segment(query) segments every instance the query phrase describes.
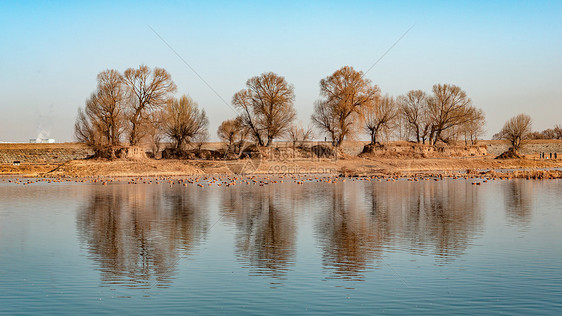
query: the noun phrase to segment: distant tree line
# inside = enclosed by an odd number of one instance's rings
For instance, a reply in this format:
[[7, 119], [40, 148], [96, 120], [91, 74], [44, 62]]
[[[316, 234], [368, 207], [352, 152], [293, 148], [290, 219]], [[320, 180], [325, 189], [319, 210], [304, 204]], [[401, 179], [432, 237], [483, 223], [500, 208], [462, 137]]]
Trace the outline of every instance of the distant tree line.
[[[228, 152], [240, 154], [248, 144], [268, 147], [277, 139], [287, 139], [295, 146], [313, 138], [313, 127], [323, 136], [330, 140], [333, 146], [338, 147], [347, 139], [352, 139], [362, 133], [369, 135], [371, 146], [390, 139], [402, 139], [422, 144], [453, 143], [459, 140], [474, 145], [484, 132], [485, 113], [474, 106], [464, 90], [454, 84], [435, 84], [430, 94], [420, 90], [413, 90], [396, 97], [381, 93], [380, 88], [365, 77], [363, 72], [344, 66], [320, 81], [320, 97], [315, 103], [310, 126], [295, 123], [296, 117], [294, 87], [281, 76], [270, 71], [248, 79], [244, 88], [233, 95], [232, 102], [238, 113], [236, 117], [223, 121], [218, 128], [217, 135], [227, 146]], [[201, 144], [208, 139], [208, 119], [204, 110], [199, 108], [196, 102], [185, 94], [178, 98], [173, 96], [177, 89], [169, 73], [161, 68], [152, 68], [142, 65], [137, 68], [130, 68], [121, 73], [110, 68], [97, 75], [97, 88], [86, 101], [85, 106], [79, 108], [75, 128], [76, 139], [97, 148], [113, 148], [125, 144], [136, 146], [142, 143], [151, 143], [154, 152], [159, 152], [164, 141], [171, 142], [175, 150], [183, 150], [193, 144]], [[518, 149], [523, 141], [530, 138], [562, 138], [562, 131], [560, 126], [540, 132], [530, 133], [531, 118], [523, 114], [509, 120], [495, 138], [509, 140], [514, 148]]]
[[546, 129], [542, 131], [537, 131], [530, 133], [529, 138], [532, 139], [562, 139], [562, 126], [558, 125], [556, 125], [552, 128]]

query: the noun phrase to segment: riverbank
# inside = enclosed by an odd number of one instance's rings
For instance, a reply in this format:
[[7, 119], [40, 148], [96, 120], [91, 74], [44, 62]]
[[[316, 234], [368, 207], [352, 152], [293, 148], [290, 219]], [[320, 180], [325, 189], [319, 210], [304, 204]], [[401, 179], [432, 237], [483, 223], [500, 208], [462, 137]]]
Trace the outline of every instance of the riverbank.
[[[357, 154], [358, 148], [362, 148], [364, 142], [349, 142], [343, 149], [337, 158], [320, 158], [316, 155], [293, 157], [290, 149], [287, 155], [277, 149], [270, 151], [258, 158], [234, 160], [216, 159], [152, 159], [148, 158], [107, 160], [101, 159], [84, 159], [91, 153], [86, 146], [78, 144], [3, 144], [0, 148], [0, 156], [4, 157], [4, 161], [0, 161], [0, 175], [35, 177], [137, 177], [251, 174], [263, 175], [284, 174], [321, 174], [351, 176], [401, 176], [410, 177], [418, 175], [450, 176], [461, 173], [484, 174], [492, 170], [498, 172], [498, 177], [509, 174], [513, 177], [538, 177], [537, 173], [542, 173], [541, 177], [561, 177], [557, 169], [562, 169], [562, 155], [557, 155], [559, 159], [539, 159], [538, 152], [527, 151], [523, 159], [494, 159], [496, 153], [464, 151], [468, 154], [450, 158], [448, 153], [428, 152], [425, 146], [421, 152], [416, 147], [414, 152], [410, 143], [400, 143], [387, 145], [385, 149], [375, 154]], [[562, 141], [534, 141], [529, 148], [540, 151], [546, 149], [556, 149], [562, 145]], [[504, 145], [496, 141], [483, 141], [478, 149], [487, 147], [493, 149]], [[220, 143], [208, 143], [209, 149], [218, 148]], [[548, 175], [542, 170], [549, 170]], [[452, 155], [459, 152], [450, 151]], [[286, 147], [278, 147], [286, 151]]]
[[141, 176], [145, 177], [164, 176], [178, 176], [230, 174], [255, 174], [259, 175], [284, 174], [324, 174], [350, 176], [395, 176], [438, 175], [448, 176], [461, 173], [482, 174], [494, 169], [498, 175], [505, 175], [513, 171], [518, 171], [517, 177], [526, 177], [524, 171], [530, 174], [543, 170], [554, 170], [562, 168], [562, 160], [514, 159], [498, 160], [491, 157], [459, 158], [392, 159], [388, 158], [364, 158], [354, 157], [336, 160], [330, 159], [318, 159], [291, 161], [275, 161], [246, 159], [230, 161], [178, 160], [171, 159], [167, 160], [142, 159], [138, 160], [117, 160], [113, 161], [92, 159], [80, 160], [74, 160], [61, 164], [24, 164], [17, 166], [6, 164], [0, 164], [0, 175], [13, 175], [31, 177], [110, 177]]

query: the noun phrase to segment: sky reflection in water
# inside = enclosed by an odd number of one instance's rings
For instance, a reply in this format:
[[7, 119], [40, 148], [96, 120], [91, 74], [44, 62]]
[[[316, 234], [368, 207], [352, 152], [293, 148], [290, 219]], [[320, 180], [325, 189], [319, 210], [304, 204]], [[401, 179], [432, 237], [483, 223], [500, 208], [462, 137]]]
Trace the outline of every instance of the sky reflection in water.
[[[539, 303], [544, 312], [560, 309], [562, 281], [557, 272], [561, 266], [560, 181], [497, 181], [476, 187], [467, 180], [374, 182], [349, 180], [344, 183], [272, 184], [264, 186], [246, 185], [200, 188], [193, 186], [113, 183], [107, 186], [79, 184], [32, 185], [24, 188], [0, 182], [2, 201], [0, 212], [0, 265], [4, 271], [0, 293], [0, 312], [20, 311], [30, 304], [45, 312], [69, 311], [64, 302], [74, 296], [76, 308], [92, 306], [95, 298], [105, 299], [100, 311], [134, 311], [147, 313], [156, 311], [179, 312], [300, 312], [304, 311], [368, 313], [377, 311], [435, 313], [480, 311], [523, 312]], [[153, 310], [143, 305], [139, 298], [150, 299]], [[347, 301], [352, 298], [356, 303], [351, 308]]]

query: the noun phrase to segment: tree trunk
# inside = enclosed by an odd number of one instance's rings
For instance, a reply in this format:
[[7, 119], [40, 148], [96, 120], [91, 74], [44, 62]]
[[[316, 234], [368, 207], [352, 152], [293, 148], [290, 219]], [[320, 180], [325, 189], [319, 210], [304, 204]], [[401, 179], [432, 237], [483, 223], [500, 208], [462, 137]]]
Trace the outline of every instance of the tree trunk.
[[428, 140], [429, 144], [432, 144], [434, 135], [434, 132], [433, 128], [432, 128], [428, 137]]
[[434, 144], [435, 146], [438, 140], [439, 138], [440, 140], [440, 130], [437, 130], [434, 136], [433, 142], [433, 146]]

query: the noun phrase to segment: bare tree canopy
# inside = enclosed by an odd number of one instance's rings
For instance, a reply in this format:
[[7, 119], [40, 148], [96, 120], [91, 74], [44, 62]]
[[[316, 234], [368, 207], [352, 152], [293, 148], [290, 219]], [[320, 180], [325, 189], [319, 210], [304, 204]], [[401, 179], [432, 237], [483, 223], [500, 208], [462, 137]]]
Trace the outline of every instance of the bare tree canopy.
[[558, 124], [554, 126], [553, 133], [553, 138], [558, 139], [562, 139], [562, 126]]
[[505, 139], [509, 141], [514, 151], [518, 151], [521, 147], [524, 141], [528, 139], [529, 135], [532, 131], [532, 120], [530, 116], [526, 114], [520, 114], [508, 120], [504, 125], [497, 136], [501, 139]]
[[316, 102], [313, 114], [311, 118], [314, 125], [322, 131], [330, 136], [334, 145], [339, 146], [346, 137], [352, 136], [355, 130], [362, 106], [375, 100], [379, 94], [379, 90], [377, 86], [372, 86], [370, 80], [363, 77], [363, 72], [354, 70], [351, 66], [345, 66], [326, 78], [320, 81], [320, 95], [321, 99]]
[[425, 144], [430, 132], [431, 125], [428, 109], [428, 102], [430, 98], [426, 93], [420, 90], [411, 90], [406, 95], [398, 96], [397, 101], [401, 117], [406, 121], [407, 129], [415, 138], [416, 142], [420, 143], [421, 142]]
[[471, 143], [469, 144], [474, 145], [477, 143], [479, 137], [483, 135], [485, 131], [484, 127], [486, 124], [485, 115], [482, 109], [471, 108], [467, 115], [469, 119], [460, 126], [460, 131], [464, 136], [465, 144]]
[[282, 137], [287, 131], [296, 116], [296, 112], [293, 106], [295, 97], [293, 86], [287, 83], [284, 77], [278, 75], [272, 72], [268, 72], [249, 79], [246, 83], [246, 88], [236, 93], [233, 97], [232, 102], [237, 109], [241, 110], [242, 124], [250, 130], [253, 137], [260, 146], [269, 146], [275, 138]]
[[236, 142], [240, 142], [246, 138], [248, 131], [243, 125], [242, 117], [238, 115], [238, 117], [234, 119], [230, 119], [223, 121], [220, 125], [217, 130], [217, 134], [220, 139], [227, 144], [228, 148], [230, 149], [234, 146]]
[[558, 124], [552, 128], [546, 129], [541, 132], [533, 132], [528, 136], [532, 139], [562, 139], [562, 127]]
[[166, 135], [175, 142], [175, 149], [181, 149], [192, 141], [206, 138], [208, 134], [207, 129], [209, 122], [204, 110], [200, 110], [195, 102], [189, 97], [184, 95], [178, 99], [175, 99], [168, 103], [165, 109], [164, 116], [164, 122]]
[[141, 140], [146, 134], [145, 126], [148, 117], [151, 112], [162, 108], [169, 102], [172, 93], [176, 92], [176, 85], [172, 80], [170, 75], [165, 69], [159, 68], [152, 70], [147, 65], [141, 65], [138, 69], [130, 68], [125, 70], [123, 78], [127, 89], [128, 102], [127, 113], [127, 118], [129, 125], [129, 143], [132, 145], [138, 145]]
[[223, 121], [217, 130], [217, 134], [220, 139], [225, 142], [228, 147], [228, 151], [236, 153], [236, 152], [241, 153], [242, 149], [245, 147], [250, 131], [248, 127], [244, 125], [242, 116], [239, 116], [234, 119], [231, 119]]
[[94, 146], [102, 140], [98, 138], [100, 134], [94, 131], [94, 124], [90, 118], [86, 116], [82, 108], [79, 108], [76, 120], [74, 127], [74, 135], [78, 142], [84, 143], [90, 146]]
[[149, 114], [147, 122], [145, 125], [146, 131], [146, 135], [145, 139], [147, 140], [151, 147], [154, 158], [156, 158], [157, 154], [163, 149], [163, 141], [165, 140], [166, 136], [165, 124], [166, 116], [165, 108], [158, 110], [153, 112]]
[[433, 86], [433, 96], [428, 104], [429, 114], [432, 122], [432, 126], [430, 134], [430, 139], [434, 145], [440, 140], [444, 140], [443, 135], [444, 132], [453, 127], [458, 126], [466, 122], [470, 119], [470, 112], [472, 107], [470, 98], [468, 98], [465, 92], [459, 87], [455, 85], [445, 84], [437, 84]]
[[190, 141], [190, 142], [196, 146], [198, 151], [200, 152], [202, 150], [202, 146], [209, 140], [209, 133], [207, 128], [205, 128], [199, 133], [198, 133], [191, 138]]
[[124, 118], [125, 106], [125, 96], [123, 86], [123, 78], [117, 70], [106, 70], [98, 74], [97, 79], [98, 84], [97, 89], [87, 100], [84, 110], [80, 109], [75, 126], [75, 135], [78, 141], [87, 143], [93, 146], [114, 146], [119, 144], [125, 128]]
[[217, 130], [217, 134], [220, 139], [227, 144], [229, 148], [231, 148], [237, 136], [240, 131], [240, 126], [238, 126], [236, 119], [230, 119], [223, 121], [219, 126]]
[[398, 115], [398, 110], [394, 98], [387, 95], [381, 98], [377, 98], [373, 101], [366, 104], [363, 108], [362, 113], [365, 129], [370, 136], [371, 140], [371, 144], [375, 145], [378, 141], [378, 137], [381, 132], [388, 131], [393, 127], [394, 122]]
[[313, 131], [311, 127], [304, 127], [300, 122], [297, 126], [297, 124], [293, 124], [289, 130], [287, 134], [287, 138], [293, 143], [293, 147], [295, 147], [298, 142], [301, 146], [307, 141], [311, 139], [313, 136]]
[[450, 84], [437, 84], [433, 86], [433, 92], [431, 96], [420, 90], [411, 90], [407, 94], [397, 97], [397, 103], [399, 104], [400, 118], [404, 121], [407, 126], [406, 130], [409, 137], [413, 137], [419, 143], [425, 143], [428, 139], [430, 144], [435, 145], [438, 141], [442, 141], [446, 143], [458, 140], [458, 138], [464, 136], [466, 144], [470, 141], [474, 146], [479, 136], [484, 134], [485, 116], [483, 111], [474, 107], [464, 91], [460, 87]]

